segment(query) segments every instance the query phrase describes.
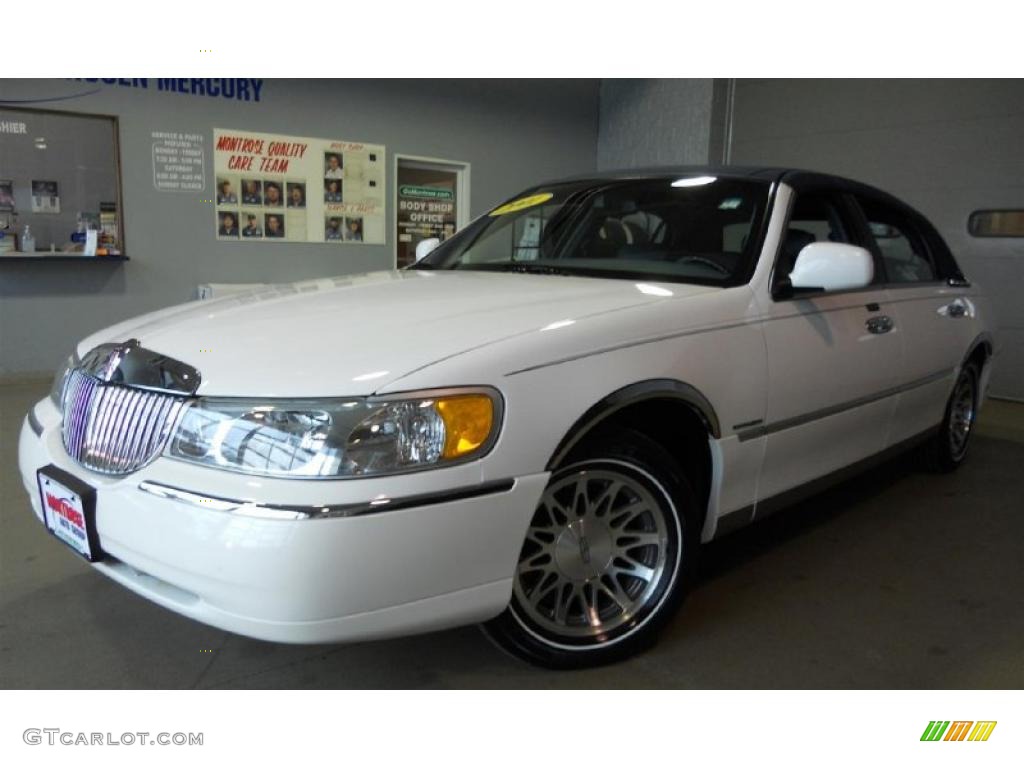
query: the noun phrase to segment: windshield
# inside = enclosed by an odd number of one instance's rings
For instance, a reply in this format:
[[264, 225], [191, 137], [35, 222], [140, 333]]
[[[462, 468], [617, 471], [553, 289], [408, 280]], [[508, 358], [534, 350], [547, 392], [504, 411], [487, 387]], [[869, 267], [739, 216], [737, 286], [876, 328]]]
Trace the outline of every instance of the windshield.
[[510, 271], [649, 279], [729, 286], [744, 279], [758, 246], [761, 225], [769, 195], [769, 183], [761, 180], [686, 176], [638, 180], [564, 183], [533, 189], [480, 217], [411, 268]]

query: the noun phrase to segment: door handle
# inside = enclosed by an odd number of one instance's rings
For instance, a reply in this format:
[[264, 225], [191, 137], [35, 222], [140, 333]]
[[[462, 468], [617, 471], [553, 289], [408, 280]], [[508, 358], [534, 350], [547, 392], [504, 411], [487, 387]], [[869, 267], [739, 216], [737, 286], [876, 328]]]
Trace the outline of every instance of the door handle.
[[967, 312], [967, 308], [965, 304], [958, 300], [945, 306], [945, 313], [948, 317], [956, 319], [966, 316]]
[[866, 326], [869, 332], [873, 334], [882, 334], [890, 332], [894, 326], [894, 322], [890, 316], [883, 315], [872, 317], [867, 319]]

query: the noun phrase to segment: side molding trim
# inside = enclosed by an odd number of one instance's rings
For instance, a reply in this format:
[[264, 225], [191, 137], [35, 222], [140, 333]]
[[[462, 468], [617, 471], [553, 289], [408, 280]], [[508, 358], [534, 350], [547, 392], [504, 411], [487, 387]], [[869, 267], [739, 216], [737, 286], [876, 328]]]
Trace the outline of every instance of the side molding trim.
[[[870, 395], [790, 418], [763, 425], [737, 429], [737, 437], [742, 442], [799, 426], [881, 400], [949, 377], [954, 373], [954, 369], [947, 369], [933, 373], [920, 379], [890, 388]], [[747, 425], [738, 425], [739, 428]]]

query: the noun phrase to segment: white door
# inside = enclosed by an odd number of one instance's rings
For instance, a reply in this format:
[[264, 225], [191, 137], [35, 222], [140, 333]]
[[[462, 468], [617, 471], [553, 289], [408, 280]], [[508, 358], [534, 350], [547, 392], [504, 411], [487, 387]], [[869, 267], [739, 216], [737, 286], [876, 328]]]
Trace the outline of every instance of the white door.
[[415, 262], [416, 245], [427, 239], [445, 240], [469, 222], [469, 164], [444, 160], [403, 155], [395, 155], [395, 191], [393, 212], [396, 264], [400, 268]]
[[975, 329], [970, 317], [972, 311], [965, 287], [950, 285], [944, 274], [940, 256], [929, 247], [925, 224], [918, 224], [912, 215], [887, 201], [858, 196], [858, 203], [866, 220], [890, 288], [891, 305], [904, 347], [902, 372], [898, 384], [901, 391], [890, 435], [890, 443], [898, 443], [937, 426], [941, 422], [953, 382], [954, 370], [972, 342]]
[[[896, 399], [892, 391], [897, 383], [902, 351], [899, 329], [891, 316], [888, 293], [880, 283], [866, 289], [783, 299], [766, 298], [763, 327], [768, 359], [768, 406], [764, 423], [741, 433], [741, 438], [766, 437], [765, 459], [757, 496], [763, 500], [842, 468], [884, 449]], [[863, 231], [848, 200], [836, 193], [797, 191], [776, 263], [773, 283], [788, 275], [800, 250], [813, 241], [847, 242], [863, 246]]]

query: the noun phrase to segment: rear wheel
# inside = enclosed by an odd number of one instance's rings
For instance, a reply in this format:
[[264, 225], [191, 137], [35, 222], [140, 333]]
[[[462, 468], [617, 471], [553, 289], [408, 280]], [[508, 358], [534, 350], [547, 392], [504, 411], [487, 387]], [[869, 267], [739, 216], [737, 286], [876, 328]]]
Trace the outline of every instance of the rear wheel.
[[926, 463], [929, 469], [938, 472], [950, 472], [959, 467], [966, 457], [969, 441], [977, 415], [979, 396], [979, 372], [976, 364], [970, 361], [962, 367], [948, 402], [943, 422], [940, 429], [925, 446], [924, 453]]
[[681, 599], [692, 572], [697, 542], [697, 511], [691, 490], [670, 456], [656, 443], [638, 433], [630, 432], [593, 440], [553, 474], [532, 519], [519, 558], [510, 606], [503, 614], [485, 626], [485, 631], [503, 648], [533, 663], [560, 668], [591, 666], [621, 659], [650, 644]]

